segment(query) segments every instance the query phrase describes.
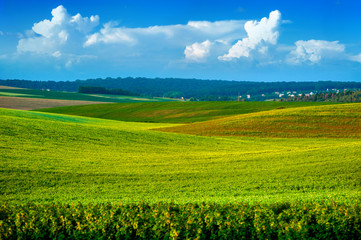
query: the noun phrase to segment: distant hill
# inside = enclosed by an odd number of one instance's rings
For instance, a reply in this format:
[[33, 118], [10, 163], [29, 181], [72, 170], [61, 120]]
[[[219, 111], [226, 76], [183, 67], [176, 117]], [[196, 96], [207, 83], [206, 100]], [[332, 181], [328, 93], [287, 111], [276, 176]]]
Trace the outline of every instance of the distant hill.
[[107, 104], [97, 105], [75, 106], [62, 107], [43, 109], [37, 109], [36, 111], [82, 116], [98, 118], [134, 122], [146, 122], [169, 123], [189, 123], [205, 121], [229, 116], [279, 109], [300, 107], [320, 105], [331, 104], [320, 102], [282, 102], [278, 101], [256, 102], [189, 102], [178, 101], [174, 102], [157, 102], [127, 103]]
[[[117, 103], [142, 102], [175, 101], [174, 99], [162, 98], [150, 98], [134, 96], [101, 94], [85, 94], [70, 92], [65, 92], [51, 91], [47, 89], [41, 90], [10, 87], [0, 85], [0, 108], [5, 108], [27, 110], [43, 108], [47, 108], [64, 106], [79, 105], [89, 104], [110, 103], [110, 102]], [[130, 93], [124, 91], [122, 92], [116, 88], [114, 93]]]
[[206, 136], [236, 136], [259, 137], [267, 138], [271, 137], [280, 138], [361, 138], [361, 103], [353, 103], [351, 104], [339, 104], [281, 109], [238, 115], [225, 118], [217, 119], [203, 122], [177, 126], [161, 129], [162, 131]]
[[64, 91], [77, 92], [80, 86], [97, 86], [111, 89], [118, 88], [146, 96], [172, 97], [177, 98], [183, 97], [188, 98], [192, 97], [201, 100], [231, 100], [226, 97], [235, 99], [239, 95], [245, 96], [250, 95], [252, 100], [266, 100], [258, 98], [263, 94], [266, 99], [267, 95], [275, 92], [292, 91], [304, 92], [307, 91], [326, 91], [326, 89], [361, 89], [361, 82], [337, 82], [329, 81], [307, 82], [261, 82], [239, 81], [209, 80], [171, 78], [110, 78], [100, 79], [102, 78], [93, 79], [70, 81], [41, 81], [19, 80], [0, 80], [0, 85], [25, 88], [38, 89], [48, 89], [58, 91]]

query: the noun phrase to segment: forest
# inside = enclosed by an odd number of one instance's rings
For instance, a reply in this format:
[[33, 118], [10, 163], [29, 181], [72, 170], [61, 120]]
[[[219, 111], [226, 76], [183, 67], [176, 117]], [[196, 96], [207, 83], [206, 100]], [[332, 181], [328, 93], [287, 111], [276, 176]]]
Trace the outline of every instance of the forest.
[[192, 98], [200, 100], [226, 100], [237, 99], [240, 95], [244, 97], [249, 94], [252, 100], [266, 100], [259, 97], [263, 94], [270, 99], [274, 96], [266, 96], [278, 92], [290, 91], [305, 92], [311, 91], [318, 92], [323, 92], [329, 89], [361, 89], [361, 82], [348, 82], [324, 81], [310, 82], [306, 81], [302, 82], [262, 82], [240, 81], [209, 80], [171, 78], [134, 78], [130, 77], [124, 78], [111, 78], [109, 77], [104, 79], [100, 78], [70, 81], [43, 81], [21, 80], [14, 79], [10, 80], [0, 80], [0, 85], [34, 89], [49, 89], [55, 91], [62, 91], [77, 92], [80, 86], [88, 86], [101, 87], [111, 89], [122, 89], [142, 96], [153, 97], [166, 97], [179, 98], [183, 97], [188, 99]]
[[117, 89], [108, 89], [103, 87], [87, 86], [79, 86], [78, 91], [79, 93], [92, 94], [105, 94], [118, 95], [133, 96], [137, 96], [140, 95], [129, 91], [127, 91], [119, 88]]

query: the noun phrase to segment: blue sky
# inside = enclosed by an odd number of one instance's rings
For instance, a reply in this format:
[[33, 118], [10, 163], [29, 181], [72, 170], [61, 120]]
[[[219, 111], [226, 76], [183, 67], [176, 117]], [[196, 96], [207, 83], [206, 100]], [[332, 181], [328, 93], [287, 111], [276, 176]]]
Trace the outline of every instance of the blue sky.
[[314, 81], [323, 80], [346, 81], [361, 81], [361, 1], [355, 0], [285, 1], [202, 1], [198, 0], [148, 1], [126, 0], [78, 1], [62, 0], [46, 1], [0, 0], [0, 79], [61, 80], [69, 80], [105, 77], [169, 77], [255, 81]]

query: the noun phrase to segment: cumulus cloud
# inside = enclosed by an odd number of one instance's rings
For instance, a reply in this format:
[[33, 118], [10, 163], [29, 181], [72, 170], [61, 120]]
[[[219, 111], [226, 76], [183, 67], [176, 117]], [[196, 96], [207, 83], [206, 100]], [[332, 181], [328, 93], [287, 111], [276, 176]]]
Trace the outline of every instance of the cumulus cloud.
[[[47, 54], [53, 55], [53, 53], [59, 51], [72, 53], [75, 48], [81, 46], [81, 43], [84, 39], [84, 34], [88, 33], [96, 27], [99, 22], [99, 16], [82, 17], [79, 13], [72, 17], [62, 5], [61, 5], [51, 11], [52, 16], [53, 16], [51, 20], [46, 19], [34, 24], [32, 28], [33, 35], [30, 30], [26, 32], [27, 37], [19, 40], [17, 48], [19, 53], [27, 52]], [[71, 39], [72, 43], [68, 43]]]
[[[112, 68], [119, 69], [119, 67], [139, 69], [139, 67], [153, 69], [160, 71], [169, 68], [198, 67], [197, 63], [207, 62], [211, 69], [217, 65], [225, 68], [228, 64], [219, 64], [219, 60], [224, 61], [241, 58], [249, 58], [256, 61], [248, 61], [255, 66], [263, 66], [282, 63], [299, 64], [304, 62], [313, 64], [328, 58], [336, 58], [350, 61], [361, 62], [361, 55], [348, 55], [344, 53], [345, 46], [336, 41], [311, 40], [307, 41], [298, 41], [293, 45], [277, 44], [280, 33], [278, 29], [281, 24], [290, 22], [281, 19], [281, 13], [277, 10], [270, 12], [269, 16], [256, 21], [235, 20], [213, 21], [190, 21], [185, 24], [165, 25], [136, 28], [130, 28], [113, 22], [109, 22], [99, 26], [99, 15], [84, 17], [79, 13], [71, 14], [61, 5], [51, 11], [52, 17], [33, 24], [32, 28], [19, 35], [17, 51], [13, 56], [19, 59], [37, 59], [39, 63], [47, 62], [48, 66], [52, 64], [56, 65], [58, 69], [81, 67], [87, 64], [97, 64]], [[9, 33], [0, 32], [0, 36], [8, 37]], [[1, 55], [1, 60], [9, 56]]]
[[87, 33], [91, 31], [94, 27], [98, 25], [99, 21], [99, 16], [97, 15], [89, 17], [91, 18], [86, 17], [82, 17], [79, 13], [77, 14], [71, 18], [70, 23], [74, 24], [75, 28], [79, 31], [83, 33]]
[[241, 40], [239, 40], [229, 49], [228, 53], [224, 55], [219, 57], [219, 60], [227, 61], [231, 60], [235, 58], [245, 57], [249, 57], [252, 50], [257, 49], [262, 53], [266, 53], [267, 49], [267, 45], [273, 44], [272, 45], [276, 44], [279, 36], [278, 28], [280, 24], [281, 20], [281, 13], [277, 10], [270, 12], [269, 18], [264, 17], [259, 21], [247, 21], [244, 26], [247, 36]]
[[186, 46], [185, 51], [184, 49], [185, 58], [190, 61], [197, 62], [201, 62], [205, 60], [205, 58], [209, 56], [210, 49], [211, 45], [211, 41], [207, 40], [205, 42], [199, 43], [196, 42], [189, 46]]
[[111, 59], [113, 65], [131, 61], [153, 62], [157, 59], [159, 63], [166, 64], [170, 62], [186, 59], [187, 62], [203, 62], [211, 57], [215, 59], [229, 49], [234, 41], [246, 36], [244, 25], [246, 21], [242, 20], [206, 21], [190, 21], [185, 24], [165, 25], [136, 28], [129, 28], [125, 26], [120, 26], [114, 22], [109, 22], [98, 28], [100, 20], [98, 16], [83, 17], [80, 13], [71, 14], [61, 5], [51, 10], [52, 18], [34, 23], [31, 29], [25, 31], [18, 42], [16, 55], [26, 55], [40, 58], [47, 56], [59, 66], [60, 62], [65, 67], [70, 67], [87, 59], [102, 59], [106, 61]]
[[104, 26], [100, 31], [99, 33], [95, 33], [91, 35], [88, 36], [86, 41], [84, 44], [85, 47], [93, 45], [101, 42], [104, 43], [123, 43], [134, 44], [137, 40], [131, 36], [127, 30], [128, 29], [122, 28], [115, 28], [112, 23], [108, 23], [104, 25]]
[[306, 62], [313, 64], [320, 62], [322, 58], [337, 58], [340, 54], [344, 52], [345, 46], [337, 41], [313, 40], [314, 39], [306, 41], [300, 40], [295, 42], [296, 48], [290, 52], [288, 57], [287, 62], [291, 64], [298, 64]]
[[141, 45], [147, 42], [148, 39], [164, 42], [169, 46], [183, 46], [196, 42], [209, 40], [211, 41], [222, 40], [226, 42], [233, 41], [241, 36], [243, 31], [244, 21], [240, 20], [230, 20], [228, 21], [217, 21], [213, 22], [205, 21], [190, 21], [185, 25], [178, 24], [174, 25], [156, 26], [152, 26], [144, 28], [134, 28], [118, 27], [113, 23], [104, 24], [103, 28], [98, 32], [88, 35], [84, 46], [87, 47], [99, 44], [111, 44], [115, 43], [136, 45], [137, 44]]
[[100, 19], [98, 15], [84, 17], [79, 13], [71, 14], [61, 5], [51, 11], [51, 18], [34, 23], [31, 29], [25, 31], [18, 42], [16, 56], [28, 54], [29, 58], [41, 58], [46, 56], [53, 60], [58, 67], [61, 62], [64, 67], [71, 67], [87, 59], [102, 59], [106, 61], [112, 59], [112, 64], [123, 64], [131, 59], [147, 62], [151, 59], [154, 63], [155, 59], [163, 63], [181, 60], [185, 58], [187, 62], [201, 62], [206, 60], [211, 56], [215, 59], [229, 49], [234, 41], [246, 36], [244, 25], [246, 21], [242, 20], [206, 21], [190, 21], [185, 24], [165, 25], [136, 28], [129, 28], [125, 26], [119, 26], [114, 22], [109, 22], [98, 28]]

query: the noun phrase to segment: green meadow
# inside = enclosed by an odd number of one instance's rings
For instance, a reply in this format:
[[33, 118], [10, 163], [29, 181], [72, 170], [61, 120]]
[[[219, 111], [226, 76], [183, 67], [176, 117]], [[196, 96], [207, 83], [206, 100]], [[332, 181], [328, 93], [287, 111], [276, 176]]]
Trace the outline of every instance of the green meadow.
[[0, 109], [0, 239], [358, 239], [361, 234], [361, 157], [361, 104], [316, 105], [300, 103], [211, 103], [174, 102], [170, 103], [128, 103], [66, 107], [36, 111], [27, 111]]
[[[0, 201], [17, 204], [27, 202], [46, 204], [55, 202], [64, 203], [134, 203], [142, 201], [152, 204], [160, 202], [173, 202], [181, 204], [206, 202], [223, 204], [232, 202], [259, 203], [271, 204], [277, 202], [312, 201], [337, 201], [345, 203], [352, 203], [360, 201], [361, 181], [361, 142], [359, 136], [360, 128], [356, 129], [359, 133], [349, 139], [346, 135], [338, 138], [324, 137], [260, 137], [200, 136], [171, 132], [164, 132], [164, 129], [179, 129], [194, 125], [185, 125], [170, 123], [153, 123], [129, 122], [47, 113], [0, 109], [1, 142], [0, 181]], [[353, 115], [357, 116], [352, 121], [358, 126], [360, 104], [332, 105], [315, 107], [314, 111], [323, 109], [341, 122]], [[258, 113], [265, 116], [280, 114], [279, 111], [295, 115], [304, 116], [305, 108], [267, 111]], [[203, 122], [206, 126], [222, 119]], [[340, 112], [343, 107], [343, 114], [332, 114], [332, 110]], [[225, 123], [229, 122], [229, 118], [224, 118]], [[240, 116], [254, 116], [245, 114]]]

